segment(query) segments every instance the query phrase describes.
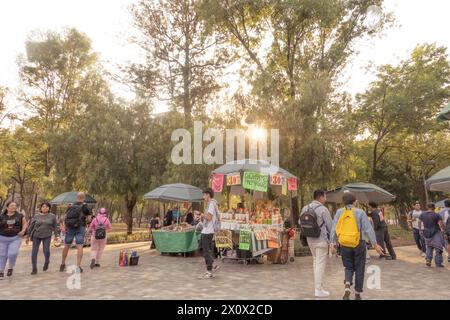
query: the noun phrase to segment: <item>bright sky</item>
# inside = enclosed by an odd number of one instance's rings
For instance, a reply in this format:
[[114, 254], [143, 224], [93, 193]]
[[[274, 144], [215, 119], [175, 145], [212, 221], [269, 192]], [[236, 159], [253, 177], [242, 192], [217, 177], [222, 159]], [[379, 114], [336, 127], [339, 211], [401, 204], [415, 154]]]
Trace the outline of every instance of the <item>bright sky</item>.
[[[72, 26], [84, 32], [92, 39], [94, 50], [100, 53], [103, 64], [107, 70], [115, 70], [115, 65], [137, 60], [139, 57], [134, 47], [128, 45], [127, 38], [133, 31], [128, 6], [137, 0], [16, 0], [12, 1], [0, 1], [0, 37], [2, 44], [0, 51], [0, 86], [6, 86], [14, 90], [18, 84], [16, 59], [17, 55], [24, 52], [24, 43], [29, 32], [37, 29], [41, 30], [56, 29]], [[359, 54], [353, 59], [352, 64], [347, 70], [344, 80], [346, 89], [353, 93], [362, 92], [370, 81], [374, 80], [374, 73], [366, 73], [365, 68], [371, 61], [376, 65], [391, 63], [396, 63], [400, 60], [407, 58], [412, 49], [419, 43], [433, 42], [450, 47], [450, 20], [448, 16], [450, 9], [450, 1], [444, 0], [385, 0], [386, 10], [394, 12], [398, 26], [387, 31], [383, 37], [359, 44]], [[122, 97], [131, 97], [124, 87], [116, 84], [113, 88]], [[165, 105], [160, 105], [155, 107], [157, 112], [164, 111]]]

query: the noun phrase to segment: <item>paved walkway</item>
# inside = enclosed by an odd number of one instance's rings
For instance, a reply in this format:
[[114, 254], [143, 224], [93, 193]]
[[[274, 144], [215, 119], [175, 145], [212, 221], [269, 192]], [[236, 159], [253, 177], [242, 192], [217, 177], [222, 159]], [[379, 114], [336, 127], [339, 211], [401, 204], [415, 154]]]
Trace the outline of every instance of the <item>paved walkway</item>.
[[[214, 280], [198, 280], [197, 277], [205, 271], [203, 261], [201, 257], [190, 258], [161, 256], [155, 250], [150, 251], [147, 243], [112, 245], [106, 248], [101, 268], [93, 270], [88, 269], [89, 255], [85, 254], [84, 264], [85, 270], [81, 277], [81, 290], [68, 290], [66, 283], [71, 274], [58, 272], [61, 253], [61, 249], [52, 248], [52, 262], [49, 270], [45, 273], [41, 271], [35, 276], [30, 275], [30, 246], [23, 245], [13, 277], [0, 282], [0, 299], [201, 299], [313, 299], [312, 264], [311, 257], [297, 257], [294, 263], [283, 265], [247, 265], [231, 262], [225, 262]], [[397, 247], [398, 261], [387, 261], [376, 259], [372, 250], [372, 261], [368, 266], [378, 266], [381, 273], [381, 289], [365, 289], [363, 299], [450, 299], [450, 269], [447, 265], [444, 269], [427, 268], [415, 247]], [[326, 288], [332, 292], [331, 299], [341, 299], [343, 276], [343, 270], [340, 258], [329, 258], [326, 280]], [[118, 267], [118, 251], [123, 248], [137, 249], [142, 257], [138, 267]], [[75, 262], [76, 250], [70, 250], [68, 265]], [[43, 257], [39, 255], [39, 264], [42, 264]]]

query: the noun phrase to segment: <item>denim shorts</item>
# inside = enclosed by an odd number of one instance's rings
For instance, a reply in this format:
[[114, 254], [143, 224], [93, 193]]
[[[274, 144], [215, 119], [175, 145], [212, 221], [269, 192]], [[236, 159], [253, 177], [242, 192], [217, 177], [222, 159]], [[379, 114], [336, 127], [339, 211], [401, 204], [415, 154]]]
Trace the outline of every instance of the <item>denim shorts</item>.
[[84, 244], [85, 234], [85, 227], [80, 227], [76, 229], [69, 229], [69, 227], [66, 231], [65, 237], [65, 241], [64, 239], [66, 245], [71, 245], [73, 241], [74, 237], [75, 239], [76, 245], [82, 245]]

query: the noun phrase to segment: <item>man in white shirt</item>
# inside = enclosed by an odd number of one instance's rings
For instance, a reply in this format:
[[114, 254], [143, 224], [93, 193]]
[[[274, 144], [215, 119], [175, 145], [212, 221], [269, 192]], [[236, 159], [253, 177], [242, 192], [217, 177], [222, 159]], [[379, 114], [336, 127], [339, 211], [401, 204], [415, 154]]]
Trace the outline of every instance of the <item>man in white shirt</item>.
[[[218, 228], [219, 219], [219, 214], [217, 202], [214, 198], [214, 191], [210, 188], [206, 188], [203, 192], [203, 197], [206, 210], [205, 214], [202, 216], [201, 227], [202, 225], [201, 236], [201, 242], [202, 248], [207, 270], [201, 279], [209, 279], [214, 278], [213, 270], [214, 254], [214, 235]], [[215, 271], [219, 268], [216, 266]]]
[[416, 201], [413, 211], [409, 212], [408, 214], [408, 218], [407, 220], [413, 230], [414, 239], [418, 248], [421, 253], [421, 254], [425, 258], [426, 248], [425, 242], [423, 236], [421, 236], [419, 228], [419, 218], [422, 212], [420, 203]]

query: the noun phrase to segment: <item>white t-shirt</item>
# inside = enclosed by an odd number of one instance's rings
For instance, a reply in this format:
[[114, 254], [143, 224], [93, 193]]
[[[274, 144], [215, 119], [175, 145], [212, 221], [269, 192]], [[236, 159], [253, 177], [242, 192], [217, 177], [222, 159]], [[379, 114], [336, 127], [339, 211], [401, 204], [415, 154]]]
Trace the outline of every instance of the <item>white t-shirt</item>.
[[[419, 218], [422, 212], [420, 209], [419, 211], [413, 210], [411, 215], [412, 216], [410, 217], [415, 219], [415, 221], [412, 221], [412, 227], [415, 229], [419, 229]], [[423, 230], [423, 226], [422, 224], [422, 228]]]
[[216, 201], [213, 199], [208, 203], [208, 208], [206, 212], [212, 214], [212, 218], [209, 222], [205, 219], [203, 224], [203, 228], [201, 232], [203, 234], [213, 234], [215, 233], [214, 228], [215, 221], [216, 221], [219, 214]]

